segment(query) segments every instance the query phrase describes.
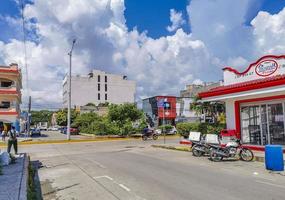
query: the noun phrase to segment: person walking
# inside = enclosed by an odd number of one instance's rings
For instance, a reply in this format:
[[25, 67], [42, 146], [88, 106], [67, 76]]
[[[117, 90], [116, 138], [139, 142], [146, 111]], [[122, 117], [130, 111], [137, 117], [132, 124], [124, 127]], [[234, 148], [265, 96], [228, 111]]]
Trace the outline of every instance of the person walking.
[[10, 131], [8, 133], [9, 138], [8, 141], [8, 147], [7, 152], [10, 153], [12, 145], [13, 145], [16, 156], [18, 152], [16, 151], [18, 151], [17, 142], [16, 131], [14, 126], [12, 126]]

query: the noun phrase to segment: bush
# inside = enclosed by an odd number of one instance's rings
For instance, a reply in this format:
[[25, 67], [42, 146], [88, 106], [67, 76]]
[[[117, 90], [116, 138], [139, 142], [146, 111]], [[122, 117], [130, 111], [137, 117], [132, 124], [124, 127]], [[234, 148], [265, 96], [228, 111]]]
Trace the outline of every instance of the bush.
[[159, 126], [159, 130], [160, 129], [164, 131], [169, 132], [172, 130], [173, 126], [168, 124], [164, 125]]
[[189, 137], [189, 132], [192, 131], [198, 131], [202, 133], [203, 134], [219, 134], [221, 130], [225, 128], [225, 124], [218, 124], [200, 123], [195, 123], [185, 122], [183, 123], [178, 123], [176, 127], [179, 134], [184, 137], [187, 138]]

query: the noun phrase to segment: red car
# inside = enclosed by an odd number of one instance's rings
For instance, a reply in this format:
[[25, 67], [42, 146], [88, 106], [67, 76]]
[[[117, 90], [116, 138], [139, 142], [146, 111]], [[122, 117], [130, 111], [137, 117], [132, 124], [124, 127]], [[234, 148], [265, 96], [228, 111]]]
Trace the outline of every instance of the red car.
[[[79, 133], [79, 129], [77, 128], [70, 128], [70, 134], [73, 135], [78, 135]], [[67, 128], [64, 128], [63, 133], [66, 134], [67, 134]]]

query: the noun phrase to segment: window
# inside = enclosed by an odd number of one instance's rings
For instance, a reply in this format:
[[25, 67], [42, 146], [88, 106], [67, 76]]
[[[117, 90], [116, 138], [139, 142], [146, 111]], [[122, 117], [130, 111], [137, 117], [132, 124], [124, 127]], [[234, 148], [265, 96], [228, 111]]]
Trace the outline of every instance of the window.
[[98, 93], [98, 100], [100, 100], [100, 93]]
[[105, 84], [105, 90], [107, 93], [107, 84]]
[[107, 82], [107, 76], [105, 76], [105, 82]]
[[98, 75], [98, 82], [100, 82], [100, 75]]
[[10, 102], [8, 101], [2, 101], [0, 104], [0, 108], [6, 109], [10, 107]]
[[98, 84], [98, 91], [100, 91], [100, 84]]
[[11, 87], [13, 83], [12, 81], [2, 81], [1, 83], [1, 87]]
[[107, 100], [107, 94], [105, 94], [105, 100]]

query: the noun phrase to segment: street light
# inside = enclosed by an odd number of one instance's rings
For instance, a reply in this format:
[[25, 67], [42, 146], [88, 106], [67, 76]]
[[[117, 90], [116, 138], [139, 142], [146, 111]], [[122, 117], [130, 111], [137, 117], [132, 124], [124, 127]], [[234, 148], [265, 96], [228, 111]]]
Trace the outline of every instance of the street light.
[[76, 40], [74, 39], [72, 43], [72, 47], [69, 53], [68, 54], [70, 58], [69, 75], [69, 82], [68, 86], [69, 84], [68, 91], [68, 114], [67, 131], [67, 140], [70, 140], [70, 134], [71, 118], [71, 77], [72, 61], [72, 53]]

